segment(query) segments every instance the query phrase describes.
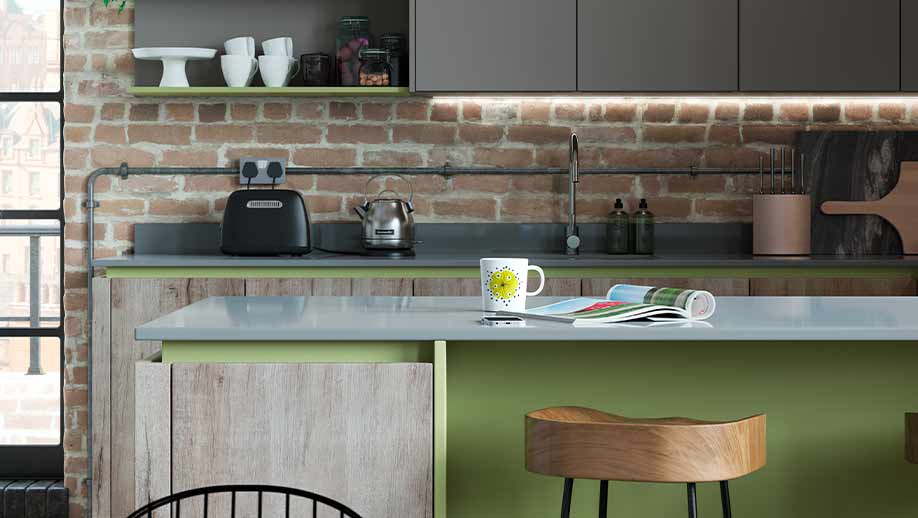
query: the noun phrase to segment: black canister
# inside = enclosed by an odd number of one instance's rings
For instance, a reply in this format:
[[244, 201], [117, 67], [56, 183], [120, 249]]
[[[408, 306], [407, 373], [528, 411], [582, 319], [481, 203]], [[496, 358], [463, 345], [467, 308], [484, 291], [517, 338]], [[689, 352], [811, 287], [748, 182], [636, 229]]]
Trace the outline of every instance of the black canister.
[[303, 76], [305, 86], [331, 86], [331, 66], [330, 55], [323, 53], [309, 53], [301, 55], [300, 60], [300, 64]]
[[379, 47], [389, 51], [389, 63], [392, 70], [392, 79], [391, 86], [407, 86], [409, 82], [408, 71], [409, 73], [408, 60], [408, 53], [407, 40], [404, 34], [398, 33], [386, 33], [379, 37]]

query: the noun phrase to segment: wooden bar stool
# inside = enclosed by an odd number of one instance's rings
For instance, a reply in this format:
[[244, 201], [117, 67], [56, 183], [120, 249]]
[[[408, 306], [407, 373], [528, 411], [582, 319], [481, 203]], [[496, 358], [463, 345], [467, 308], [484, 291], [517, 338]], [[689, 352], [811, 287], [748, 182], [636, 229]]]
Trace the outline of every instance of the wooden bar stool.
[[628, 418], [582, 407], [554, 407], [531, 412], [526, 415], [526, 467], [530, 472], [565, 478], [561, 518], [569, 518], [573, 483], [576, 478], [600, 480], [599, 518], [607, 517], [608, 481], [674, 482], [687, 484], [689, 518], [697, 518], [695, 484], [702, 482], [720, 482], [724, 518], [731, 518], [728, 481], [751, 473], [766, 465], [766, 415], [758, 415], [737, 421], [719, 422], [680, 418], [640, 419]]

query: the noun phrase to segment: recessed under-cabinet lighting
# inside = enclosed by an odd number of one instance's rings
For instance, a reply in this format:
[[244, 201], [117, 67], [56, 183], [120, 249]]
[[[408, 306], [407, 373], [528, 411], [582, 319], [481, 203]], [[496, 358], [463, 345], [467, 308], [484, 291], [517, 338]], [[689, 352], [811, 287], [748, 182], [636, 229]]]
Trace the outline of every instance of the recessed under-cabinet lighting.
[[889, 103], [918, 103], [918, 95], [893, 97], [887, 96], [856, 95], [846, 96], [762, 96], [680, 96], [676, 95], [666, 96], [657, 95], [647, 96], [594, 96], [590, 95], [578, 96], [499, 96], [491, 95], [481, 96], [459, 95], [455, 96], [444, 95], [440, 96], [432, 96], [433, 102], [457, 102], [461, 101], [496, 102], [546, 101], [559, 103], [572, 102], [671, 102], [675, 101], [693, 103], [739, 102], [744, 103], [803, 103], [824, 104], [854, 102]]

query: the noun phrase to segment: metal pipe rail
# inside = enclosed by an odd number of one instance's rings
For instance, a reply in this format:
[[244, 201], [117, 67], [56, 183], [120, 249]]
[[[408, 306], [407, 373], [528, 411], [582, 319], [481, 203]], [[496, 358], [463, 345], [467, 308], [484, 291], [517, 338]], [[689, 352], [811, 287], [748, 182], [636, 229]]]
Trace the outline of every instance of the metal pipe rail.
[[[102, 176], [117, 176], [124, 178], [134, 175], [161, 175], [165, 176], [239, 174], [239, 168], [192, 167], [132, 168], [123, 162], [119, 167], [98, 168], [87, 177], [87, 198], [83, 204], [87, 211], [87, 320], [86, 325], [88, 340], [92, 337], [92, 283], [94, 267], [94, 211], [99, 205], [94, 196], [95, 181]], [[288, 167], [285, 172], [290, 175], [322, 174], [327, 175], [379, 175], [390, 174], [439, 175], [447, 177], [464, 174], [507, 175], [554, 175], [567, 174], [567, 169], [554, 167], [518, 168], [472, 167], [453, 167], [447, 164], [441, 167], [421, 167], [415, 168], [393, 167]], [[603, 174], [624, 175], [685, 175], [693, 177], [707, 175], [739, 175], [758, 174], [758, 169], [748, 168], [715, 168], [693, 167], [666, 168], [650, 167], [625, 167], [609, 168], [582, 168], [578, 174], [589, 175]], [[92, 359], [93, 349], [90, 341], [87, 354], [88, 372], [87, 376], [88, 402], [87, 434], [89, 438], [87, 468], [89, 473], [87, 498], [91, 509], [93, 464], [92, 447], [92, 384], [93, 380]]]

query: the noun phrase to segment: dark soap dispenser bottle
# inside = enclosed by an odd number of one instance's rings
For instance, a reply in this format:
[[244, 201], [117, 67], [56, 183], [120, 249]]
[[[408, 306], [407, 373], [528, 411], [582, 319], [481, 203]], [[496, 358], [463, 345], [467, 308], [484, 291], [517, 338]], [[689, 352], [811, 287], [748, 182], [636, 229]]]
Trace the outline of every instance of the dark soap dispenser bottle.
[[638, 210], [634, 215], [633, 220], [634, 254], [651, 255], [654, 253], [654, 214], [648, 210], [648, 205], [646, 199], [641, 199]]
[[609, 218], [607, 224], [607, 250], [609, 254], [627, 254], [630, 252], [631, 232], [631, 223], [629, 214], [624, 209], [622, 201], [619, 197], [615, 202], [613, 211], [609, 214]]

